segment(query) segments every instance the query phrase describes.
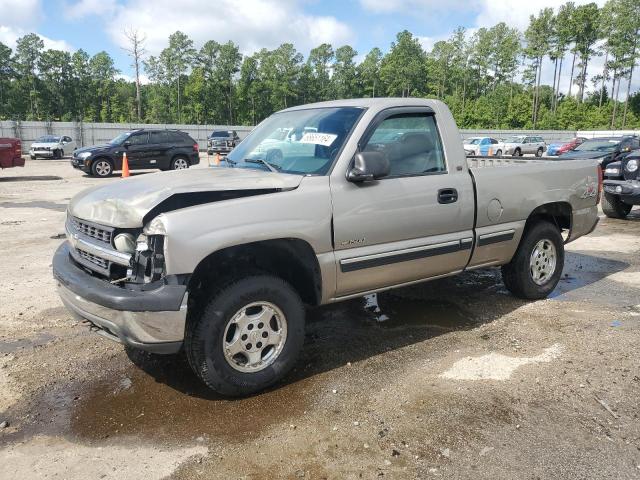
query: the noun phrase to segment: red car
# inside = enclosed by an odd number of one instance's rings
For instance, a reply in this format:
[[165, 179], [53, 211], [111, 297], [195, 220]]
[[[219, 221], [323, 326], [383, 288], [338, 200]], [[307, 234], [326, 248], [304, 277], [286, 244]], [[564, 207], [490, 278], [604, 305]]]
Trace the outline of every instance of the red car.
[[0, 168], [10, 168], [19, 166], [23, 168], [25, 162], [22, 156], [21, 143], [20, 139], [10, 138], [0, 138]]
[[583, 137], [574, 137], [574, 138], [552, 143], [548, 145], [547, 150], [547, 155], [549, 156], [560, 155], [573, 150], [578, 146], [584, 142], [587, 139]]

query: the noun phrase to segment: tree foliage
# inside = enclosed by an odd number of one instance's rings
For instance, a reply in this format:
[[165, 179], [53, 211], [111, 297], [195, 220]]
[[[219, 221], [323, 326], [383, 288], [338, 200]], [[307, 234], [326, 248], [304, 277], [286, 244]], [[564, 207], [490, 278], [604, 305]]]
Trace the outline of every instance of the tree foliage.
[[[342, 98], [391, 96], [439, 98], [447, 103], [462, 128], [540, 128], [545, 129], [640, 128], [640, 93], [632, 91], [631, 84], [640, 53], [640, 2], [636, 0], [609, 0], [601, 9], [594, 3], [577, 6], [568, 1], [554, 9], [548, 7], [531, 16], [528, 27], [521, 32], [505, 23], [478, 29], [472, 35], [461, 27], [426, 51], [417, 36], [406, 30], [399, 32], [386, 52], [375, 47], [362, 57], [350, 45], [335, 46], [325, 43], [313, 48], [306, 58], [289, 42], [271, 50], [264, 48], [250, 55], [242, 55], [236, 43], [209, 40], [198, 49], [185, 33], [178, 31], [168, 37], [167, 47], [154, 56], [146, 56], [143, 32], [125, 32], [131, 46], [128, 50], [136, 75], [132, 81], [123, 78], [106, 51], [90, 56], [81, 49], [73, 53], [45, 48], [41, 37], [31, 33], [17, 40], [15, 51], [0, 42], [0, 119], [68, 120], [173, 123], [256, 124], [275, 111], [300, 104]], [[589, 77], [589, 66], [597, 56], [604, 56], [603, 68]], [[562, 78], [570, 85], [568, 93], [559, 91]], [[137, 81], [143, 68], [149, 82]], [[543, 85], [543, 78], [550, 78], [553, 69], [552, 85]]]

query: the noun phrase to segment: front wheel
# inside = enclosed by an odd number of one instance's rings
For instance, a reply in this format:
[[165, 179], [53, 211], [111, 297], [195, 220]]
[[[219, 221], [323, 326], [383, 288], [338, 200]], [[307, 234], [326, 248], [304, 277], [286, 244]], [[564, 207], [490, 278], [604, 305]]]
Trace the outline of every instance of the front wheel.
[[630, 212], [632, 208], [632, 206], [624, 203], [617, 197], [608, 193], [604, 192], [602, 197], [601, 204], [603, 212], [606, 216], [610, 218], [621, 219], [625, 219]]
[[269, 275], [255, 275], [237, 281], [215, 292], [199, 315], [188, 322], [185, 338], [185, 350], [191, 367], [209, 388], [224, 395], [235, 396], [247, 395], [269, 387], [282, 378], [293, 366], [303, 345], [305, 316], [303, 304], [298, 294], [288, 283], [277, 277]]
[[189, 168], [189, 163], [187, 159], [183, 157], [176, 157], [171, 161], [170, 168], [172, 170], [176, 170], [185, 169]]
[[516, 148], [514, 151], [512, 156], [517, 157], [521, 156], [522, 154], [520, 148]]
[[505, 285], [510, 292], [517, 297], [532, 300], [545, 298], [554, 290], [560, 278], [564, 264], [564, 243], [559, 229], [553, 224], [546, 221], [541, 221], [526, 229], [517, 251], [511, 262], [502, 267], [502, 277]]
[[543, 153], [543, 151], [544, 151], [542, 147], [540, 147], [536, 152], [535, 156], [538, 157], [542, 157]]
[[108, 177], [112, 174], [113, 170], [113, 165], [109, 160], [105, 159], [96, 159], [91, 165], [90, 170], [92, 175], [103, 178]]
[[496, 152], [496, 156], [499, 157], [503, 156], [502, 155], [502, 150], [500, 149], [499, 148]]

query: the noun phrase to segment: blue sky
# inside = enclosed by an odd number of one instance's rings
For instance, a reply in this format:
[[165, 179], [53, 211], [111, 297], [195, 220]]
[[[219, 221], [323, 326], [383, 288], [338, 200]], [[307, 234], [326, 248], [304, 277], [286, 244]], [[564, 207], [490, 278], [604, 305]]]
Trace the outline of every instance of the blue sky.
[[[0, 0], [0, 41], [13, 47], [18, 36], [31, 32], [40, 33], [48, 47], [74, 50], [81, 48], [92, 54], [105, 49], [114, 57], [117, 67], [126, 78], [132, 76], [130, 61], [122, 49], [126, 44], [123, 35], [124, 28], [136, 28], [145, 35], [148, 54], [157, 54], [166, 44], [168, 35], [179, 29], [190, 36], [198, 48], [209, 38], [221, 42], [232, 40], [239, 44], [243, 53], [250, 53], [263, 47], [274, 48], [284, 42], [291, 42], [306, 56], [310, 48], [323, 42], [330, 42], [336, 47], [347, 43], [355, 47], [362, 58], [375, 45], [386, 51], [398, 31], [406, 29], [417, 35], [427, 50], [435, 41], [448, 37], [458, 25], [470, 30], [504, 21], [515, 27], [525, 28], [529, 16], [548, 6], [557, 7], [560, 2], [552, 0], [530, 0], [526, 2], [514, 0], [222, 0]], [[588, 0], [577, 0], [577, 4]]]

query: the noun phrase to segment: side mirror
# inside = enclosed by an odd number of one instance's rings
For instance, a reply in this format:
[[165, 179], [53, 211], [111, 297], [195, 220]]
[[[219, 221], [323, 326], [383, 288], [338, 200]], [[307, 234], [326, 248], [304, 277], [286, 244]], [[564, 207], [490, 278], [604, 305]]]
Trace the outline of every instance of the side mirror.
[[123, 145], [125, 148], [129, 148], [131, 144], [131, 142], [127, 140], [127, 141], [124, 142]]
[[388, 159], [381, 152], [371, 151], [366, 152], [360, 152], [355, 155], [354, 161], [354, 165], [348, 172], [347, 177], [348, 181], [357, 183], [375, 180], [388, 176], [390, 172], [390, 167]]

